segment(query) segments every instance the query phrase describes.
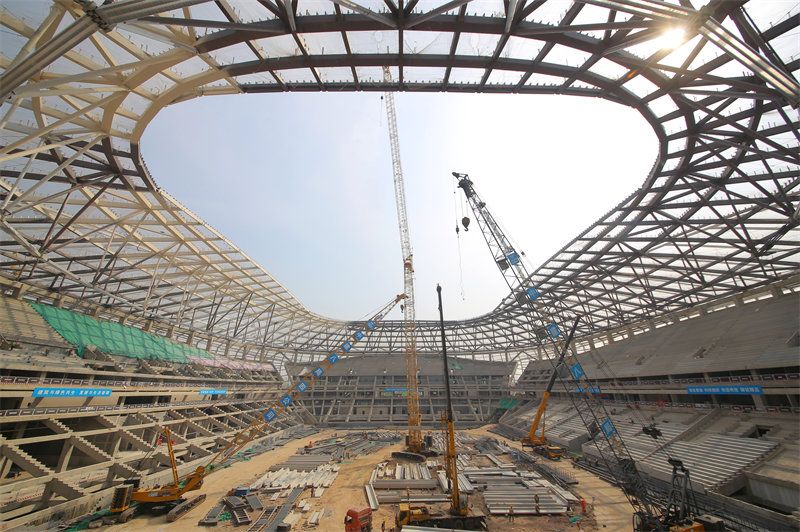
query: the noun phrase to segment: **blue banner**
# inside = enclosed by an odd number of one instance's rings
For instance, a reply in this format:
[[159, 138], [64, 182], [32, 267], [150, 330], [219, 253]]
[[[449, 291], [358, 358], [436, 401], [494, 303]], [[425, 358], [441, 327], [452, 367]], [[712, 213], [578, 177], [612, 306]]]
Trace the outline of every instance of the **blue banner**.
[[[600, 388], [598, 387], [591, 387], [590, 389], [590, 393], [601, 393]], [[575, 387], [573, 391], [575, 392], [584, 393], [585, 389], [581, 387]]]
[[390, 392], [406, 392], [408, 388], [404, 387], [392, 387], [390, 388], [386, 388], [385, 391]]
[[199, 391], [200, 396], [201, 395], [223, 395], [227, 394], [227, 390], [225, 389], [204, 389]]
[[72, 388], [35, 388], [32, 397], [85, 397], [106, 396], [110, 396], [112, 392], [112, 389], [94, 389]]
[[763, 395], [763, 391], [761, 385], [729, 385], [725, 386], [691, 386], [687, 387], [687, 394], [742, 394], [747, 395], [752, 394], [759, 395]]

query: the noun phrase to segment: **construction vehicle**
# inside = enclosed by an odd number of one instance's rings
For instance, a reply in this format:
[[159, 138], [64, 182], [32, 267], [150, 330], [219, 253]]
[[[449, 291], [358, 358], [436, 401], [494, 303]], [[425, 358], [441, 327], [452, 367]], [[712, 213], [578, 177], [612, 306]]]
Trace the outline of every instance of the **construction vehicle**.
[[345, 528], [345, 532], [370, 532], [372, 529], [372, 523], [373, 513], [371, 507], [356, 507], [348, 509], [344, 520]]
[[186, 484], [182, 485], [179, 479], [171, 434], [169, 428], [165, 427], [163, 433], [167, 443], [169, 458], [173, 476], [173, 482], [162, 486], [155, 492], [138, 490], [139, 479], [135, 479], [134, 483], [118, 486], [113, 494], [109, 514], [106, 521], [124, 523], [141, 510], [151, 513], [166, 510], [168, 522], [172, 522], [206, 499], [206, 494], [199, 495], [191, 499], [184, 500], [181, 495], [187, 491], [199, 489], [202, 484], [202, 479], [198, 482], [194, 481], [189, 489], [183, 489]]
[[[679, 504], [684, 510], [682, 515], [670, 510], [672, 501], [665, 506], [656, 497], [637, 468], [636, 464], [603, 404], [595, 395], [599, 389], [589, 378], [575, 355], [566, 353], [571, 339], [564, 344], [559, 327], [543, 303], [543, 299], [521, 259], [524, 254], [516, 251], [479, 196], [467, 174], [452, 172], [467, 199], [494, 259], [510, 290], [513, 300], [528, 310], [525, 314], [537, 342], [543, 338], [553, 343], [556, 353], [562, 353], [557, 362], [552, 360], [554, 372], [571, 401], [605, 465], [633, 508], [633, 529], [637, 532], [684, 532], [705, 530], [706, 525], [699, 518], [695, 518], [693, 505], [686, 503], [687, 492], [674, 489], [676, 478], [689, 472], [673, 471], [673, 488], [669, 496], [683, 497], [684, 503]], [[647, 433], [657, 438], [661, 433], [651, 425]], [[558, 369], [563, 364], [566, 370], [560, 375]], [[561, 358], [569, 354], [569, 359]]]
[[[407, 450], [393, 453], [394, 458], [403, 459], [419, 462], [425, 461], [425, 457], [434, 455], [430, 449], [431, 438], [422, 438], [418, 385], [419, 369], [417, 359], [413, 255], [409, 230], [397, 126], [396, 111], [393, 92], [386, 92], [383, 97], [385, 102], [392, 159], [393, 178], [401, 246], [401, 256], [403, 261], [404, 293], [407, 297], [402, 307], [404, 318], [404, 334], [406, 362], [406, 393], [407, 399], [408, 433], [406, 440]], [[393, 83], [389, 66], [383, 66], [383, 80], [388, 84]]]
[[172, 472], [172, 482], [151, 488], [140, 488], [141, 479], [136, 478], [117, 488], [114, 494], [110, 514], [118, 521], [130, 519], [138, 509], [154, 513], [160, 513], [172, 510], [171, 515], [181, 515], [184, 504], [195, 505], [194, 500], [184, 501], [183, 496], [188, 492], [200, 489], [206, 476], [230, 462], [241, 449], [255, 438], [279, 415], [288, 408], [301, 393], [312, 386], [338, 359], [349, 351], [378, 325], [381, 319], [389, 313], [397, 304], [406, 299], [406, 294], [400, 294], [384, 306], [371, 318], [365, 322], [342, 343], [328, 355], [327, 359], [318, 366], [292, 389], [277, 401], [266, 411], [242, 429], [215, 454], [205, 465], [201, 465], [182, 477], [178, 473], [171, 435], [168, 428], [164, 428]]
[[443, 438], [445, 442], [445, 470], [450, 490], [451, 505], [448, 514], [431, 512], [430, 508], [423, 505], [413, 506], [407, 503], [400, 503], [396, 518], [396, 523], [399, 528], [405, 525], [417, 525], [425, 527], [450, 528], [469, 530], [486, 530], [486, 516], [481, 512], [470, 510], [466, 494], [462, 494], [459, 490], [452, 403], [451, 397], [441, 294], [441, 287], [437, 285], [440, 319], [445, 388], [446, 392], [446, 409], [442, 412]]
[[[544, 416], [551, 392], [559, 372], [563, 366], [563, 360], [566, 353], [567, 349], [571, 342], [578, 324], [582, 316], [579, 314], [576, 319], [570, 332], [567, 340], [556, 363], [545, 391], [542, 396], [538, 409], [528, 435], [521, 438], [522, 447], [531, 447], [536, 453], [546, 457], [551, 460], [560, 460], [565, 454], [565, 449], [559, 446], [551, 445], [545, 436], [545, 423]], [[540, 425], [541, 427], [541, 434], [537, 434]]]

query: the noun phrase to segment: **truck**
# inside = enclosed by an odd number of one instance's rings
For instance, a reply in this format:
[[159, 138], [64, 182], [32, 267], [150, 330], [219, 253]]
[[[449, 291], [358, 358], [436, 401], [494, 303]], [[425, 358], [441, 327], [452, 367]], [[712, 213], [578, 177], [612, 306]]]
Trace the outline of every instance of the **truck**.
[[444, 513], [431, 512], [430, 508], [423, 505], [413, 506], [407, 503], [400, 503], [398, 511], [396, 515], [396, 524], [398, 528], [406, 525], [437, 528], [451, 528], [466, 530], [484, 530], [486, 527], [484, 514], [479, 512], [473, 512], [468, 515], [452, 515]]
[[372, 509], [369, 507], [353, 507], [348, 510], [344, 519], [345, 528], [345, 532], [370, 532], [372, 529]]

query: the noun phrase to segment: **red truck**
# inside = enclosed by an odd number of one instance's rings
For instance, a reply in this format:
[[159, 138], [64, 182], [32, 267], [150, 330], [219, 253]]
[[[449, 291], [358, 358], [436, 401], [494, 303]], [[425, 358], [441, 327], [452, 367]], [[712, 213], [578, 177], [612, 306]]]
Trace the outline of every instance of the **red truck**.
[[368, 532], [372, 531], [372, 511], [370, 507], [355, 507], [348, 510], [344, 520], [345, 528], [345, 532]]

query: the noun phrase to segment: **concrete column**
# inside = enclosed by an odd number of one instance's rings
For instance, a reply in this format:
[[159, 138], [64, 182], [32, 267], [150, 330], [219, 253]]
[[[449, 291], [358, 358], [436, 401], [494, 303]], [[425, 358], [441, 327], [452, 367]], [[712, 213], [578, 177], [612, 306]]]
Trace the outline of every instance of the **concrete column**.
[[14, 288], [11, 295], [13, 299], [22, 299], [22, 298], [29, 288], [29, 286], [27, 285], [19, 285], [15, 287]]
[[70, 439], [65, 439], [64, 443], [58, 463], [55, 469], [56, 472], [60, 472], [65, 471], [69, 462], [74, 446]]
[[1, 456], [0, 461], [0, 479], [4, 479], [8, 474], [13, 463], [11, 460]]

